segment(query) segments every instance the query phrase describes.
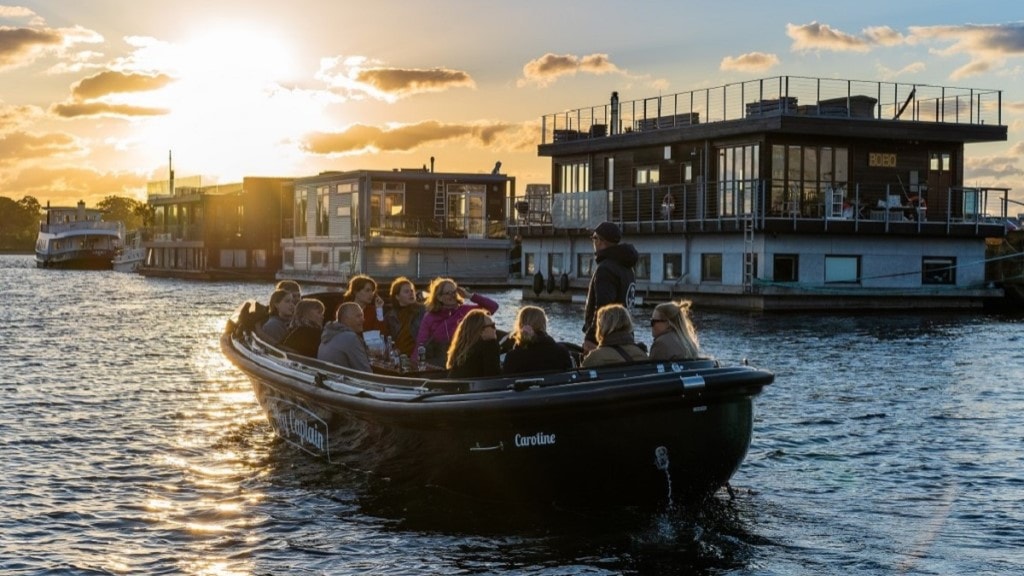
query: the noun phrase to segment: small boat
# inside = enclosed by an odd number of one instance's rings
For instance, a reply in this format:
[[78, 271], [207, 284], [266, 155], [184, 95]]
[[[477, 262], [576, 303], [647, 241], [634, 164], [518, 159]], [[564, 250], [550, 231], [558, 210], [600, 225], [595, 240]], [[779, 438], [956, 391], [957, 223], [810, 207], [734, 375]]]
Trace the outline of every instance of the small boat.
[[77, 207], [46, 207], [46, 219], [41, 222], [36, 244], [36, 264], [38, 268], [49, 268], [91, 270], [108, 270], [112, 268], [112, 260], [121, 241], [121, 223], [102, 221], [102, 211], [94, 209], [86, 209], [84, 201], [79, 201]]
[[[266, 306], [250, 300], [239, 307], [220, 338], [224, 355], [252, 380], [257, 398], [277, 435], [294, 447], [327, 462], [363, 470], [394, 487], [438, 487], [472, 497], [515, 501], [636, 505], [661, 505], [706, 498], [727, 484], [744, 459], [752, 438], [753, 399], [775, 378], [771, 372], [746, 365], [724, 366], [717, 361], [669, 362], [654, 361], [474, 380], [447, 378], [443, 371], [389, 375], [386, 367], [379, 373], [359, 372], [285, 351], [262, 340], [256, 328], [266, 316]], [[329, 312], [337, 306], [339, 293], [313, 295], [323, 300]]]
[[114, 271], [130, 273], [138, 271], [145, 259], [146, 250], [142, 244], [142, 239], [140, 231], [135, 230], [123, 233], [123, 240], [120, 245], [116, 250], [112, 263], [112, 267]]

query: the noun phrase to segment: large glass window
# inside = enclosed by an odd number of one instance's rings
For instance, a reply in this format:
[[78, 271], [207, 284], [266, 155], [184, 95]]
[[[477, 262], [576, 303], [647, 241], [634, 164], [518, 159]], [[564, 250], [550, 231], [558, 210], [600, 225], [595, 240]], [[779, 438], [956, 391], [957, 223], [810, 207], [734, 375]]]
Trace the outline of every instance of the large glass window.
[[402, 228], [404, 224], [405, 209], [405, 182], [392, 182], [376, 181], [371, 184], [370, 206], [371, 216], [371, 227], [392, 228]]
[[329, 206], [330, 195], [328, 186], [319, 186], [316, 190], [317, 197], [316, 206], [316, 217], [315, 221], [316, 227], [315, 236], [320, 237], [325, 237], [329, 236], [329, 219], [330, 215]]
[[719, 159], [718, 168], [719, 187], [718, 202], [719, 215], [732, 215], [752, 213], [755, 205], [756, 187], [760, 172], [759, 163], [759, 144], [751, 144], [721, 148], [718, 152]]
[[560, 165], [560, 192], [584, 192], [590, 190], [590, 171], [588, 162], [584, 161], [580, 162], [572, 162]]
[[563, 253], [548, 253], [548, 275], [558, 278], [565, 272], [563, 262]]
[[303, 188], [296, 188], [295, 197], [295, 204], [293, 217], [294, 219], [294, 236], [298, 238], [306, 237], [307, 233], [307, 189]]
[[452, 184], [447, 187], [448, 196], [447, 201], [447, 223], [448, 231], [471, 238], [483, 238], [485, 231], [485, 214], [486, 184]]
[[857, 256], [826, 256], [825, 261], [825, 283], [858, 283], [860, 279], [860, 258]]
[[722, 253], [704, 253], [701, 258], [701, 278], [702, 282], [722, 282]]
[[771, 176], [770, 211], [773, 215], [786, 216], [820, 217], [825, 215], [826, 204], [836, 203], [841, 206], [841, 198], [845, 197], [848, 183], [849, 160], [847, 148], [825, 146], [773, 145], [771, 157]]

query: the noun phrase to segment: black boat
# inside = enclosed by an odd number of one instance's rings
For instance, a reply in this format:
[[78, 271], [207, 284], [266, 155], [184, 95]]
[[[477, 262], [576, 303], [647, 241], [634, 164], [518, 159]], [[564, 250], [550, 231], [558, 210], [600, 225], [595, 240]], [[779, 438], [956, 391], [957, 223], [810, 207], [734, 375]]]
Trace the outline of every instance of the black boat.
[[[688, 362], [646, 362], [478, 380], [447, 379], [443, 372], [410, 373], [399, 376], [355, 371], [285, 351], [263, 342], [254, 328], [265, 313], [261, 303], [244, 302], [220, 338], [223, 354], [252, 380], [257, 397], [276, 433], [288, 443], [323, 460], [367, 471], [394, 486], [435, 486], [476, 497], [541, 502], [586, 502], [603, 504], [656, 504], [707, 497], [725, 485], [743, 461], [751, 441], [754, 397], [775, 378], [771, 372], [745, 365], [723, 366], [713, 359]], [[329, 312], [338, 294], [327, 293]]]

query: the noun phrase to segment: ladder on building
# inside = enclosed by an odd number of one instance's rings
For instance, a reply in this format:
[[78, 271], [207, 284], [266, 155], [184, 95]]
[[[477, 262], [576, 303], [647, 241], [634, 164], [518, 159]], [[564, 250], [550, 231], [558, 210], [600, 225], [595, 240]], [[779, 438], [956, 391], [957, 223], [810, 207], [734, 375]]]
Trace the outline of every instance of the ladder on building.
[[753, 284], [755, 275], [756, 256], [754, 252], [754, 218], [752, 213], [749, 212], [743, 215], [743, 237], [744, 241], [743, 264], [743, 280], [742, 284], [744, 293], [749, 294], [754, 292]]
[[443, 180], [437, 180], [435, 184], [434, 211], [434, 218], [439, 224], [444, 222], [446, 216], [445, 207], [445, 186]]

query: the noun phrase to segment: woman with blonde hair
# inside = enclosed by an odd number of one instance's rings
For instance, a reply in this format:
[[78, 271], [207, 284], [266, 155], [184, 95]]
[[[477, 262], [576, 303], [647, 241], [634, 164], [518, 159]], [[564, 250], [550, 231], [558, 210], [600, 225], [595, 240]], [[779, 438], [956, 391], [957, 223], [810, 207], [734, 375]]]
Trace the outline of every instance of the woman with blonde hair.
[[416, 338], [416, 348], [410, 358], [415, 365], [418, 361], [419, 347], [426, 349], [428, 363], [442, 365], [445, 361], [445, 354], [449, 349], [457, 328], [470, 311], [481, 309], [491, 314], [497, 311], [499, 305], [492, 300], [477, 293], [470, 293], [450, 278], [440, 277], [434, 279], [429, 286], [427, 299], [425, 303], [427, 311], [422, 318]]
[[288, 334], [282, 341], [281, 346], [306, 356], [316, 358], [321, 340], [325, 309], [324, 304], [319, 300], [311, 298], [303, 298], [297, 303]]
[[502, 373], [511, 374], [550, 370], [568, 370], [574, 367], [570, 353], [564, 346], [556, 342], [547, 332], [547, 316], [543, 309], [535, 306], [523, 306], [519, 311], [510, 337], [514, 343], [513, 348], [506, 354]]
[[620, 304], [609, 304], [600, 308], [596, 314], [596, 335], [598, 346], [586, 356], [582, 363], [582, 367], [589, 367], [638, 361], [648, 359], [647, 353], [635, 343], [633, 332], [633, 325], [629, 311]]
[[482, 378], [500, 375], [500, 357], [495, 323], [488, 313], [481, 309], [468, 311], [456, 330], [447, 354], [447, 364], [450, 378]]
[[650, 356], [652, 360], [692, 360], [700, 357], [700, 348], [698, 338], [689, 313], [691, 301], [685, 301], [661, 303], [655, 307], [650, 320], [652, 333], [654, 339], [651, 347]]

